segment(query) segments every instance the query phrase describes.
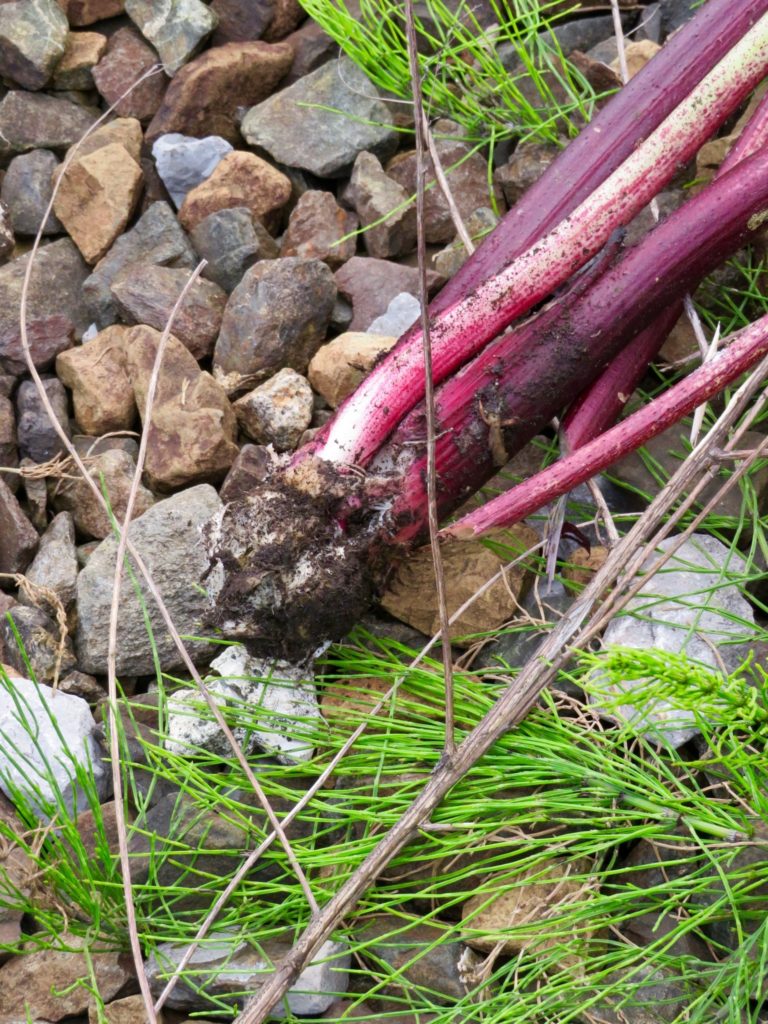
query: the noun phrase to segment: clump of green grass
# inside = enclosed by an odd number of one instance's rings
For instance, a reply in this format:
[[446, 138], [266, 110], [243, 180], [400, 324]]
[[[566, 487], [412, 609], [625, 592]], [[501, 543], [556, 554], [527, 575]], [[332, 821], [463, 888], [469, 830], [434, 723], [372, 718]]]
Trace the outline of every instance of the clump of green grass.
[[[597, 658], [604, 674], [657, 674], [641, 699], [671, 699], [701, 712], [702, 756], [657, 749], [631, 732], [602, 722], [593, 710], [553, 691], [457, 785], [411, 845], [396, 858], [340, 930], [356, 952], [353, 990], [341, 1020], [385, 1020], [394, 1009], [432, 1015], [441, 1024], [465, 1018], [501, 1022], [588, 1021], [606, 1007], [663, 999], [648, 980], [663, 976], [687, 1007], [666, 1021], [736, 1020], [759, 988], [768, 948], [764, 878], [768, 860], [768, 764], [765, 751], [767, 681], [737, 673], [725, 681], [674, 656], [622, 651], [584, 657], [569, 677], [587, 690]], [[315, 755], [311, 763], [290, 767], [256, 755], [260, 781], [273, 801], [293, 801], [322, 770], [357, 722], [370, 717], [370, 679], [391, 683], [402, 677], [398, 696], [387, 704], [300, 817], [292, 842], [320, 903], [329, 899], [413, 798], [440, 758], [442, 747], [442, 679], [435, 661], [404, 671], [405, 647], [359, 632], [351, 643], [330, 652], [320, 684], [345, 702], [314, 735]], [[129, 837], [144, 859], [134, 894], [141, 943], [148, 954], [164, 941], [190, 942], [203, 918], [242, 860], [267, 831], [234, 758], [171, 756], [163, 747], [164, 700], [174, 682], [161, 678], [158, 729], [128, 744], [123, 729], [124, 776], [134, 815]], [[34, 914], [40, 943], [52, 942], [65, 925], [111, 948], [123, 947], [125, 925], [117, 863], [96, 803], [97, 850], [86, 850], [76, 821], [57, 808], [56, 828], [35, 834], [33, 809], [17, 794], [21, 816], [30, 831], [20, 841], [57, 895], [57, 902], [37, 907], [22, 893], [0, 888], [0, 902]], [[441, 925], [441, 943], [472, 937], [487, 949], [500, 936], [460, 916], [468, 898], [488, 905], [506, 894], [523, 894], [554, 869], [553, 864], [574, 883], [570, 899], [503, 932], [505, 951], [494, 957], [480, 951], [466, 964], [466, 996], [452, 999], [424, 984], [400, 984], [401, 973], [386, 964], [359, 931], [372, 915], [393, 914], [393, 941], [416, 920]], [[260, 867], [237, 887], [218, 924], [256, 941], [298, 932], [308, 919], [307, 905], [278, 844], [272, 844]], [[496, 698], [501, 684], [496, 670], [491, 678], [469, 672], [458, 674], [456, 717], [460, 733], [473, 727]], [[175, 810], [168, 839], [152, 834], [148, 792], [161, 786], [171, 791]], [[659, 851], [664, 870], [650, 885], [640, 869], [622, 868], [622, 857], [637, 842]], [[628, 937], [638, 920], [653, 930], [645, 946]], [[231, 1020], [233, 1008], [222, 1000], [204, 1016]], [[413, 963], [430, 954], [430, 942], [412, 948]], [[246, 708], [231, 707], [231, 722], [243, 724]]]

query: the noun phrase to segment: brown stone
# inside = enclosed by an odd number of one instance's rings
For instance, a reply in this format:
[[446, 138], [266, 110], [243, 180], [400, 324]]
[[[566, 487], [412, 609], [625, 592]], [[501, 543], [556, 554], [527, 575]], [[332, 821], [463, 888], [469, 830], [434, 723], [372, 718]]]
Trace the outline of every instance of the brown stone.
[[287, 177], [256, 155], [245, 151], [233, 151], [223, 158], [208, 179], [188, 193], [179, 212], [179, 220], [186, 230], [192, 230], [202, 219], [219, 210], [235, 207], [247, 207], [255, 218], [273, 220], [275, 214], [287, 204], [291, 195], [291, 184]]
[[353, 392], [371, 369], [378, 356], [387, 351], [395, 344], [397, 338], [362, 332], [346, 332], [320, 348], [309, 363], [308, 376], [312, 386], [333, 409]]
[[275, 11], [275, 0], [212, 0], [211, 9], [218, 17], [218, 25], [212, 38], [213, 45], [218, 46], [232, 42], [254, 41], [260, 39], [273, 19]]
[[122, 117], [134, 117], [143, 122], [152, 118], [159, 109], [168, 85], [168, 78], [161, 70], [144, 80], [136, 88], [131, 88], [159, 59], [157, 53], [134, 29], [126, 27], [120, 29], [111, 36], [106, 53], [93, 70], [93, 80], [98, 91], [108, 104], [116, 104], [115, 111]]
[[502, 188], [507, 204], [512, 207], [530, 186], [534, 184], [561, 151], [554, 144], [529, 142], [520, 144], [508, 162], [494, 172], [494, 181]]
[[23, 572], [34, 556], [38, 545], [38, 534], [24, 514], [16, 498], [0, 477], [0, 572], [9, 573]]
[[[471, 146], [455, 137], [458, 127], [451, 121], [440, 120], [433, 127], [436, 149], [452, 195], [461, 217], [465, 220], [476, 210], [490, 205], [487, 162], [480, 153], [471, 153]], [[432, 162], [428, 159], [426, 183], [433, 185], [424, 193], [425, 210], [424, 221], [427, 244], [445, 244], [455, 237], [456, 231], [447, 202], [435, 179]], [[401, 186], [408, 197], [416, 195], [416, 152], [407, 152], [394, 158], [386, 167], [387, 175]], [[496, 202], [503, 211], [504, 204], [500, 186], [495, 187]]]
[[255, 105], [268, 97], [290, 68], [293, 58], [293, 48], [286, 43], [274, 44], [257, 42], [235, 42], [210, 49], [178, 71], [167, 91], [161, 106], [148, 128], [147, 139], [151, 142], [161, 135], [174, 132], [196, 137], [218, 135], [235, 144], [241, 141], [235, 118], [238, 107]]
[[354, 214], [340, 207], [330, 192], [318, 190], [309, 190], [300, 197], [290, 216], [287, 228], [282, 239], [281, 255], [324, 260], [334, 271], [355, 254], [357, 241], [353, 233], [359, 224]]
[[284, 41], [294, 47], [294, 58], [290, 70], [281, 84], [283, 88], [294, 83], [300, 78], [308, 74], [335, 57], [338, 52], [338, 45], [335, 40], [325, 32], [317, 22], [309, 19], [297, 29], [285, 37]]
[[[629, 79], [633, 78], [662, 48], [659, 44], [648, 39], [628, 42], [625, 46], [626, 61]], [[609, 66], [616, 74], [620, 74], [620, 62], [617, 57]]]
[[86, 940], [72, 935], [61, 936], [62, 949], [49, 948], [50, 936], [46, 936], [45, 948], [37, 950], [37, 943], [29, 942], [32, 951], [13, 958], [0, 969], [0, 1007], [19, 1007], [23, 1021], [25, 1009], [30, 1018], [40, 1018], [52, 1022], [59, 1022], [62, 1018], [86, 1013], [91, 996], [91, 987], [95, 984], [102, 999], [108, 1001], [128, 985], [134, 977], [132, 960], [129, 954], [114, 952], [89, 952], [88, 958], [77, 949], [83, 947]]
[[[16, 427], [16, 421], [13, 404], [10, 399], [0, 395], [0, 467], [14, 468], [18, 466], [18, 453]], [[14, 473], [4, 473], [0, 472], [0, 476], [15, 494], [18, 487], [18, 475]]]
[[[192, 276], [192, 272], [185, 269], [151, 265], [143, 266], [139, 264], [132, 267], [128, 273], [118, 278], [113, 284], [111, 290], [119, 311], [126, 323], [143, 324], [163, 331], [179, 297]], [[227, 293], [213, 282], [198, 277], [189, 288], [173, 319], [172, 332], [190, 351], [199, 360], [211, 355], [220, 327], [227, 300]]]
[[296, 29], [306, 17], [306, 13], [303, 9], [298, 0], [274, 0], [272, 20], [263, 35], [264, 40], [271, 42], [281, 40]]
[[54, 204], [55, 212], [88, 263], [93, 264], [103, 257], [126, 226], [140, 196], [143, 176], [139, 166], [124, 146], [115, 143], [100, 148], [95, 152], [76, 160], [68, 169], [62, 182]]
[[272, 444], [277, 452], [292, 451], [297, 447], [303, 434], [311, 423], [314, 405], [312, 390], [307, 379], [290, 368], [283, 368], [261, 385], [240, 398], [233, 405], [240, 427], [251, 440], [263, 445]]
[[129, 328], [116, 324], [105, 329], [89, 342], [60, 354], [57, 359], [56, 370], [59, 379], [72, 390], [75, 419], [79, 427], [84, 433], [96, 436], [115, 431], [132, 429], [136, 418], [136, 411], [132, 388], [125, 367], [123, 339]]
[[[185, 346], [171, 334], [159, 376], [155, 404], [152, 414], [146, 463], [146, 477], [153, 489], [167, 490], [205, 481], [219, 481], [223, 478], [237, 455], [237, 421], [224, 390], [211, 375], [200, 370], [197, 362]], [[140, 412], [145, 409], [147, 388], [161, 335], [150, 327], [138, 326], [131, 329], [126, 340], [127, 366]]]
[[[417, 268], [370, 257], [353, 256], [334, 274], [339, 293], [353, 306], [353, 317], [348, 326], [349, 331], [365, 331], [376, 318], [386, 312], [390, 302], [398, 293], [407, 292], [418, 298], [419, 294], [419, 274]], [[428, 270], [427, 276], [430, 296], [442, 280], [439, 275]]]
[[107, 50], [107, 37], [97, 32], [70, 32], [67, 37], [64, 54], [56, 66], [53, 81], [53, 89], [86, 90], [93, 88], [92, 70]]
[[124, 0], [56, 0], [66, 15], [71, 26], [79, 27], [88, 25], [124, 13]]
[[[27, 324], [27, 337], [31, 359], [37, 369], [47, 369], [52, 365], [58, 353], [67, 349], [73, 344], [73, 325], [67, 316], [53, 315], [46, 317], [40, 317]], [[0, 366], [14, 373], [23, 373], [28, 370], [24, 355], [24, 349], [18, 329], [8, 329], [0, 333]]]
[[410, 195], [399, 183], [385, 173], [379, 160], [372, 153], [362, 152], [356, 158], [348, 191], [348, 195], [359, 217], [363, 228], [362, 238], [366, 250], [370, 256], [384, 259], [405, 255], [413, 251], [416, 245], [416, 208], [410, 201]]
[[[429, 636], [439, 632], [440, 627], [431, 550], [429, 545], [416, 550], [400, 565], [388, 585], [380, 603], [391, 614]], [[488, 549], [480, 540], [450, 540], [441, 548], [446, 589], [446, 605], [449, 617], [506, 565], [509, 559]], [[497, 629], [520, 613], [518, 601], [527, 586], [529, 573], [525, 565], [517, 565], [483, 593], [449, 628], [452, 640]], [[522, 553], [538, 543], [538, 534], [525, 524], [518, 524], [508, 529], [493, 532], [493, 539], [507, 548]]]
[[[102, 539], [112, 533], [111, 521], [87, 482], [79, 474], [73, 478], [52, 481], [49, 491], [52, 505], [59, 511], [70, 511], [79, 532], [91, 538]], [[86, 461], [90, 476], [106, 490], [113, 515], [121, 522], [125, 517], [127, 502], [135, 471], [135, 461], [127, 452], [117, 449], [111, 449], [89, 457]], [[141, 484], [137, 493], [133, 516], [137, 518], [154, 504], [154, 495]]]
[[67, 153], [67, 157], [73, 156], [73, 160], [79, 160], [108, 145], [118, 144], [124, 147], [134, 161], [138, 163], [141, 153], [143, 139], [141, 125], [135, 117], [120, 117], [108, 122], [97, 129], [85, 139], [78, 143], [78, 147], [75, 154], [72, 147]]
[[[89, 1024], [142, 1024], [146, 1024], [147, 1014], [143, 996], [139, 994], [114, 1001], [105, 1006], [102, 1011], [92, 1002], [89, 1007]], [[165, 1018], [162, 1010], [155, 1013], [156, 1024], [164, 1024]]]
[[563, 569], [563, 577], [581, 587], [586, 586], [591, 580], [594, 575], [604, 564], [608, 555], [608, 549], [599, 545], [593, 547], [588, 552], [586, 548], [577, 548], [568, 558], [568, 563]]

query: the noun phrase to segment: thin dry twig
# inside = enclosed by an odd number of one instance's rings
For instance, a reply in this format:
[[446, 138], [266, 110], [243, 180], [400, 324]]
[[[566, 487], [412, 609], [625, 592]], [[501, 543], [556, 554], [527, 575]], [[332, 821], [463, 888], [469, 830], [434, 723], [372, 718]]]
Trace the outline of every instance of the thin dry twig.
[[426, 425], [428, 522], [441, 635], [445, 688], [445, 727], [444, 756], [451, 759], [456, 749], [455, 741], [453, 667], [442, 555], [438, 538], [439, 524], [437, 508], [436, 461], [435, 447], [436, 425], [428, 298], [425, 231], [424, 226], [424, 196], [426, 171], [424, 130], [426, 118], [424, 113], [413, 5], [413, 0], [405, 0], [406, 37], [415, 116], [416, 174], [417, 247], [424, 361]]

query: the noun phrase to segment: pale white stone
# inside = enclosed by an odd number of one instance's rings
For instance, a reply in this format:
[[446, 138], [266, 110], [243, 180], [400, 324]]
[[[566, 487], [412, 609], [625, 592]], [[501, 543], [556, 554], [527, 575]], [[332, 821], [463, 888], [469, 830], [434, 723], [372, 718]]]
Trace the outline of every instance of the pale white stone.
[[158, 137], [152, 147], [152, 155], [155, 160], [158, 173], [178, 210], [189, 191], [209, 178], [218, 164], [233, 148], [231, 144], [219, 136], [210, 136], [199, 139], [176, 133], [168, 133]]

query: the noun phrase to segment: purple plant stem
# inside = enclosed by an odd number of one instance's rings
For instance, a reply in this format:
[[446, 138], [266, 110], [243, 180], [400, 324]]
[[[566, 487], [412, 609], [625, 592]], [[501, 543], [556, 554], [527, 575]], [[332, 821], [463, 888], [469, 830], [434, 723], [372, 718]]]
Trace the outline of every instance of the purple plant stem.
[[[749, 157], [680, 208], [581, 294], [564, 296], [524, 324], [497, 339], [438, 390], [436, 407], [438, 419], [437, 464], [441, 516], [449, 513], [493, 474], [494, 470], [538, 432], [574, 395], [578, 394], [645, 321], [648, 307], [666, 306], [686, 292], [733, 251], [737, 250], [757, 229], [768, 200], [768, 149]], [[371, 467], [374, 473], [396, 466], [400, 470], [399, 488], [391, 509], [392, 533], [397, 542], [411, 543], [424, 533], [424, 456], [414, 443], [423, 433], [421, 407], [407, 415]]]
[[640, 447], [720, 392], [768, 353], [768, 314], [742, 331], [728, 347], [655, 400], [571, 454], [441, 531], [442, 536], [468, 537], [481, 535], [489, 530], [518, 522], [537, 509], [589, 479], [632, 451]]
[[[616, 226], [628, 222], [695, 152], [701, 144], [765, 74], [768, 63], [768, 15], [764, 15], [697, 87], [677, 106], [673, 112], [572, 214], [499, 273], [440, 313], [431, 330], [435, 382], [443, 380], [518, 317], [555, 290], [598, 251]], [[419, 330], [409, 332], [407, 344], [399, 344], [373, 371], [341, 407], [317, 443], [306, 451], [338, 464], [353, 463], [365, 465], [377, 451], [400, 418], [422, 398], [424, 388]]]
[[[618, 353], [601, 376], [570, 408], [562, 423], [561, 433], [565, 452], [570, 452], [599, 435], [619, 418], [628, 399], [644, 376], [683, 310], [682, 303], [678, 303], [663, 312], [643, 331]], [[715, 177], [718, 178], [768, 143], [768, 93], [765, 94], [721, 165]]]

